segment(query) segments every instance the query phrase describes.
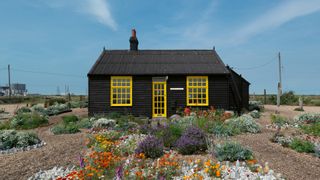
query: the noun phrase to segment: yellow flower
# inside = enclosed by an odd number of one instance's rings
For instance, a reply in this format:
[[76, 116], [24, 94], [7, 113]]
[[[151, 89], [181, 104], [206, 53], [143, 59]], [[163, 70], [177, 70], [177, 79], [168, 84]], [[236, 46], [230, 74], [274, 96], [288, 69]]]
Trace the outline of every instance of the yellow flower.
[[209, 169], [210, 168], [205, 168], [204, 172], [207, 173], [208, 173]]

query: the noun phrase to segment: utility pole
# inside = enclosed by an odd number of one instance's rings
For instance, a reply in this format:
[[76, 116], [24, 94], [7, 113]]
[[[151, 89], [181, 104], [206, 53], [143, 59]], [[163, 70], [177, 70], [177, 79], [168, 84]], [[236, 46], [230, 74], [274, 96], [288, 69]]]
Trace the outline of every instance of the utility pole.
[[280, 103], [280, 98], [282, 94], [282, 84], [281, 69], [281, 55], [279, 51], [278, 56], [279, 65], [278, 63], [279, 67], [279, 75], [278, 90], [277, 99], [277, 103], [278, 111], [280, 106], [281, 101]]
[[8, 79], [9, 93], [9, 98], [11, 99], [12, 90], [11, 89], [11, 78], [10, 67], [10, 63], [8, 66]]

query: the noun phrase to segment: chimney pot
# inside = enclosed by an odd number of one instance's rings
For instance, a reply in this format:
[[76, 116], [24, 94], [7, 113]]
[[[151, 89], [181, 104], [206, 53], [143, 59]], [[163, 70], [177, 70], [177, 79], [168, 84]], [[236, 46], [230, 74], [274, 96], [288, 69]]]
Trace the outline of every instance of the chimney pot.
[[130, 51], [138, 51], [138, 44], [139, 44], [138, 40], [136, 36], [136, 30], [134, 29], [133, 28], [131, 32], [132, 34], [132, 35], [129, 40], [130, 44]]

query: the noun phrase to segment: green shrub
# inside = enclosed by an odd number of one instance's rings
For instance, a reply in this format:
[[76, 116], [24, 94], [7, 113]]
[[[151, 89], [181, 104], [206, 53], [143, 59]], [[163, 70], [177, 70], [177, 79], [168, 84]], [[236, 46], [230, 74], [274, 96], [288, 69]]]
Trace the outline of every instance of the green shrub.
[[65, 104], [67, 102], [66, 99], [62, 98], [51, 98], [51, 100], [50, 98], [48, 102], [49, 106], [51, 106], [57, 103], [60, 104]]
[[258, 110], [254, 110], [250, 112], [249, 115], [254, 118], [260, 118], [260, 112]]
[[47, 115], [47, 112], [45, 108], [40, 105], [34, 105], [34, 107], [33, 105], [31, 109], [34, 111], [39, 113], [43, 115]]
[[76, 124], [71, 122], [72, 123], [64, 124], [58, 124], [51, 128], [51, 131], [55, 134], [73, 134], [81, 131], [79, 130], [77, 125]]
[[40, 143], [41, 142], [37, 135], [35, 133], [27, 132], [18, 132], [14, 130], [1, 130], [0, 133], [0, 150], [5, 150], [10, 149], [15, 147], [18, 148], [25, 147]]
[[251, 111], [255, 110], [260, 111], [264, 109], [264, 108], [261, 102], [259, 101], [249, 101], [249, 105], [248, 110]]
[[220, 122], [215, 122], [213, 126], [209, 131], [211, 133], [219, 137], [233, 136], [239, 134], [241, 134], [241, 129], [239, 127], [230, 125], [226, 123]]
[[64, 123], [67, 124], [72, 122], [76, 123], [75, 122], [79, 121], [79, 118], [77, 116], [73, 115], [67, 115], [62, 117]]
[[31, 113], [22, 113], [18, 114], [14, 117], [11, 119], [10, 126], [11, 128], [20, 129], [31, 129], [36, 128], [44, 124], [47, 124], [48, 122], [48, 117], [46, 116], [40, 115], [39, 113], [33, 112]]
[[88, 118], [85, 118], [81, 119], [78, 123], [78, 127], [80, 128], [84, 128], [88, 129], [92, 128], [93, 124], [93, 121], [89, 121], [91, 120]]
[[10, 129], [10, 121], [3, 121], [1, 122], [0, 123], [0, 130]]
[[280, 127], [289, 122], [287, 120], [285, 117], [278, 115], [272, 114], [271, 117], [271, 123], [275, 124]]
[[193, 122], [193, 125], [201, 129], [206, 132], [208, 131], [208, 119], [204, 117], [199, 117], [194, 119], [196, 120]]
[[176, 141], [180, 138], [183, 132], [183, 130], [179, 124], [177, 123], [171, 123], [166, 126], [162, 127], [164, 126], [154, 128], [151, 130], [152, 132], [155, 136], [163, 141], [165, 147], [172, 147], [174, 146]]
[[296, 105], [298, 103], [298, 99], [299, 99], [294, 93], [293, 91], [287, 91], [289, 92], [284, 92], [281, 96], [280, 98], [281, 102], [281, 104], [288, 105]]
[[320, 158], [320, 144], [316, 144], [318, 145], [315, 145], [314, 150], [315, 155], [314, 153], [314, 155], [319, 158]]
[[313, 99], [315, 100], [311, 100], [311, 104], [315, 106], [320, 106], [320, 99]]
[[57, 103], [53, 105], [48, 107], [46, 110], [46, 114], [51, 115], [56, 115], [62, 113], [60, 112], [64, 112], [70, 110], [70, 108], [65, 104], [59, 104]]
[[320, 122], [317, 123], [308, 125], [302, 125], [301, 128], [304, 132], [304, 133], [313, 135], [318, 136], [320, 136]]
[[219, 161], [233, 161], [231, 162], [238, 160], [246, 160], [253, 159], [253, 155], [252, 151], [246, 148], [242, 147], [239, 143], [233, 142], [227, 142], [221, 145], [219, 143], [215, 148], [215, 155]]
[[290, 144], [289, 145], [290, 148], [296, 150], [294, 151], [300, 152], [313, 153], [314, 151], [314, 147], [316, 146], [312, 143], [308, 141], [303, 140], [295, 138], [294, 138]]
[[303, 113], [305, 114], [301, 114], [294, 117], [294, 121], [299, 124], [305, 123], [309, 124], [313, 123], [317, 123], [320, 122], [320, 113]]
[[304, 111], [304, 109], [299, 107], [298, 107], [293, 110], [295, 111]]
[[107, 114], [107, 117], [110, 119], [117, 119], [121, 117], [121, 114], [118, 112], [111, 112]]
[[233, 128], [237, 128], [241, 130], [241, 132], [246, 133], [246, 132], [253, 133], [259, 133], [261, 131], [260, 127], [253, 118], [249, 115], [242, 115], [242, 116], [235, 118], [227, 120], [226, 123]]
[[283, 134], [279, 133], [275, 133], [271, 139], [272, 142], [277, 143], [285, 147], [289, 147], [290, 143], [292, 142], [292, 138], [291, 137], [287, 137]]
[[16, 112], [16, 114], [24, 113], [28, 113], [31, 112], [31, 109], [27, 107], [23, 107], [19, 108]]

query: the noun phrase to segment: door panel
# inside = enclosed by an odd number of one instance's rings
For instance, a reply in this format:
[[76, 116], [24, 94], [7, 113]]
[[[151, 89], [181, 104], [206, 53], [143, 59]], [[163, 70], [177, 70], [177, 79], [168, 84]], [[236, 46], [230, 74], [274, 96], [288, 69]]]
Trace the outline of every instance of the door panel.
[[152, 104], [153, 104], [152, 111], [153, 117], [166, 117], [167, 113], [167, 104], [166, 95], [167, 97], [166, 90], [166, 82], [157, 82], [153, 81], [152, 86], [153, 101]]

